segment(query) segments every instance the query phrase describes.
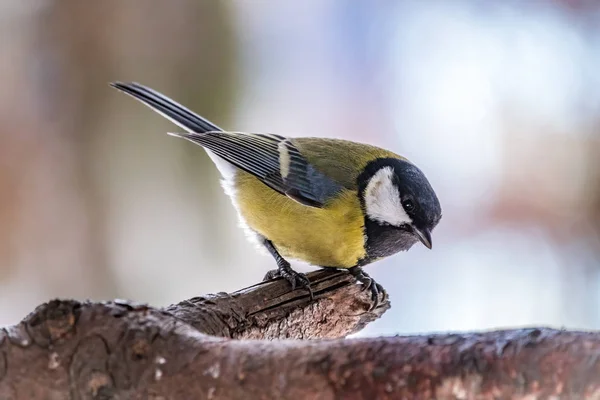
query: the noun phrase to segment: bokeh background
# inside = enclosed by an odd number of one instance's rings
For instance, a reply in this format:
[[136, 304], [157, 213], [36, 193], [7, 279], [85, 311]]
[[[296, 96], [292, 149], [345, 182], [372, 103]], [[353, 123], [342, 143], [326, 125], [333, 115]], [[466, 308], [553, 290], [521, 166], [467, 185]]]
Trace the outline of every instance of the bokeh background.
[[256, 252], [238, 228], [233, 208], [219, 187], [217, 171], [201, 148], [164, 134], [177, 128], [132, 99], [108, 87], [110, 80], [136, 81], [155, 88], [228, 129], [298, 136], [333, 136], [385, 146], [413, 160], [425, 171], [441, 200], [445, 216], [434, 234], [432, 252], [421, 246], [368, 267], [368, 272], [388, 289], [393, 309], [358, 335], [369, 335], [544, 325], [582, 329], [600, 329], [600, 9], [595, 1], [555, 0], [525, 1], [363, 1], [325, 0], [283, 1], [135, 0], [129, 1], [3, 0], [0, 9], [0, 325], [17, 322], [37, 304], [54, 297], [103, 300], [119, 297], [162, 306], [205, 292], [232, 291], [256, 283], [274, 263]]

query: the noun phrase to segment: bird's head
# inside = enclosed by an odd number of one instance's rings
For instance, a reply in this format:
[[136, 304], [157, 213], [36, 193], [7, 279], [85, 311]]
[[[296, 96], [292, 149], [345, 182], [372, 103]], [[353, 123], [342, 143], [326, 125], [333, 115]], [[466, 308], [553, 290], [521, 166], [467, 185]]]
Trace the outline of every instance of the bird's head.
[[381, 236], [389, 238], [394, 237], [395, 241], [396, 251], [406, 250], [419, 240], [428, 248], [432, 247], [431, 233], [441, 219], [441, 207], [436, 194], [422, 171], [408, 161], [392, 158], [383, 158], [371, 162], [367, 166], [359, 179], [359, 187], [361, 200], [364, 210], [366, 222], [367, 237]]

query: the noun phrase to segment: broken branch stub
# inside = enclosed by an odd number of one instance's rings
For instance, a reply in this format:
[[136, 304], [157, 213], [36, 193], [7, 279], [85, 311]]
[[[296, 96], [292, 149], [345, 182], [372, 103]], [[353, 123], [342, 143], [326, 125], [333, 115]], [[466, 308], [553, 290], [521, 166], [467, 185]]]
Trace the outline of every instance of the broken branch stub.
[[283, 338], [306, 339], [345, 337], [362, 329], [369, 323], [377, 319], [390, 308], [389, 299], [382, 303], [376, 309], [369, 311], [372, 301], [369, 293], [346, 271], [327, 270], [323, 269], [312, 272], [307, 275], [315, 294], [315, 301], [311, 302], [306, 291], [302, 290], [291, 291], [289, 283], [282, 279], [257, 284], [230, 294], [222, 293], [189, 299], [168, 307], [165, 311], [190, 324], [201, 332], [215, 336], [242, 339], [274, 339]]

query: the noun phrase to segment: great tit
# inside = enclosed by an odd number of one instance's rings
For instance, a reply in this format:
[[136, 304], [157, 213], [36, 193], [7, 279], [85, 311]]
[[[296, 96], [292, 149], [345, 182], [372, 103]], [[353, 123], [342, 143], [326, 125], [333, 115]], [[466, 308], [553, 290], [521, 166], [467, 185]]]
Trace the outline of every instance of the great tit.
[[376, 305], [380, 294], [386, 295], [382, 287], [362, 270], [363, 266], [401, 251], [406, 251], [419, 241], [428, 248], [432, 248], [431, 233], [441, 219], [441, 206], [434, 190], [421, 170], [405, 158], [385, 149], [345, 140], [322, 138], [291, 138], [273, 134], [228, 132], [169, 98], [147, 87], [134, 83], [113, 82], [111, 86], [132, 96], [184, 129], [187, 133], [169, 133], [174, 136], [186, 139], [204, 148], [221, 173], [223, 189], [230, 197], [248, 236], [266, 248], [276, 261], [278, 269], [267, 272], [265, 279], [281, 277], [290, 282], [293, 291], [297, 286], [307, 289], [312, 299], [313, 294], [307, 276], [293, 270], [286, 258], [300, 260], [316, 266], [346, 269], [370, 290]]

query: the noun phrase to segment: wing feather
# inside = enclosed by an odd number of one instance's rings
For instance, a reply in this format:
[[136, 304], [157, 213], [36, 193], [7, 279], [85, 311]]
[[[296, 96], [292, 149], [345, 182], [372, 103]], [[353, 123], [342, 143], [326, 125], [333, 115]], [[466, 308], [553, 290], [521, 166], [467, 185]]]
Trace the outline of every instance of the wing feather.
[[307, 206], [321, 207], [338, 192], [345, 186], [324, 172], [317, 166], [312, 164], [296, 146], [292, 140], [279, 135], [269, 134], [252, 134], [225, 132], [215, 124], [198, 115], [171, 99], [145, 86], [135, 83], [114, 82], [110, 85], [130, 95], [183, 128], [190, 133], [175, 133], [171, 135], [187, 139], [204, 147], [219, 157], [254, 176], [273, 189]]
[[255, 176], [264, 183], [276, 191], [289, 197], [302, 204], [313, 207], [323, 207], [325, 203], [343, 188], [327, 176], [313, 167], [289, 139], [278, 135], [242, 133], [232, 132], [216, 131], [204, 133], [177, 133], [172, 135], [179, 136], [202, 146], [239, 168]]

